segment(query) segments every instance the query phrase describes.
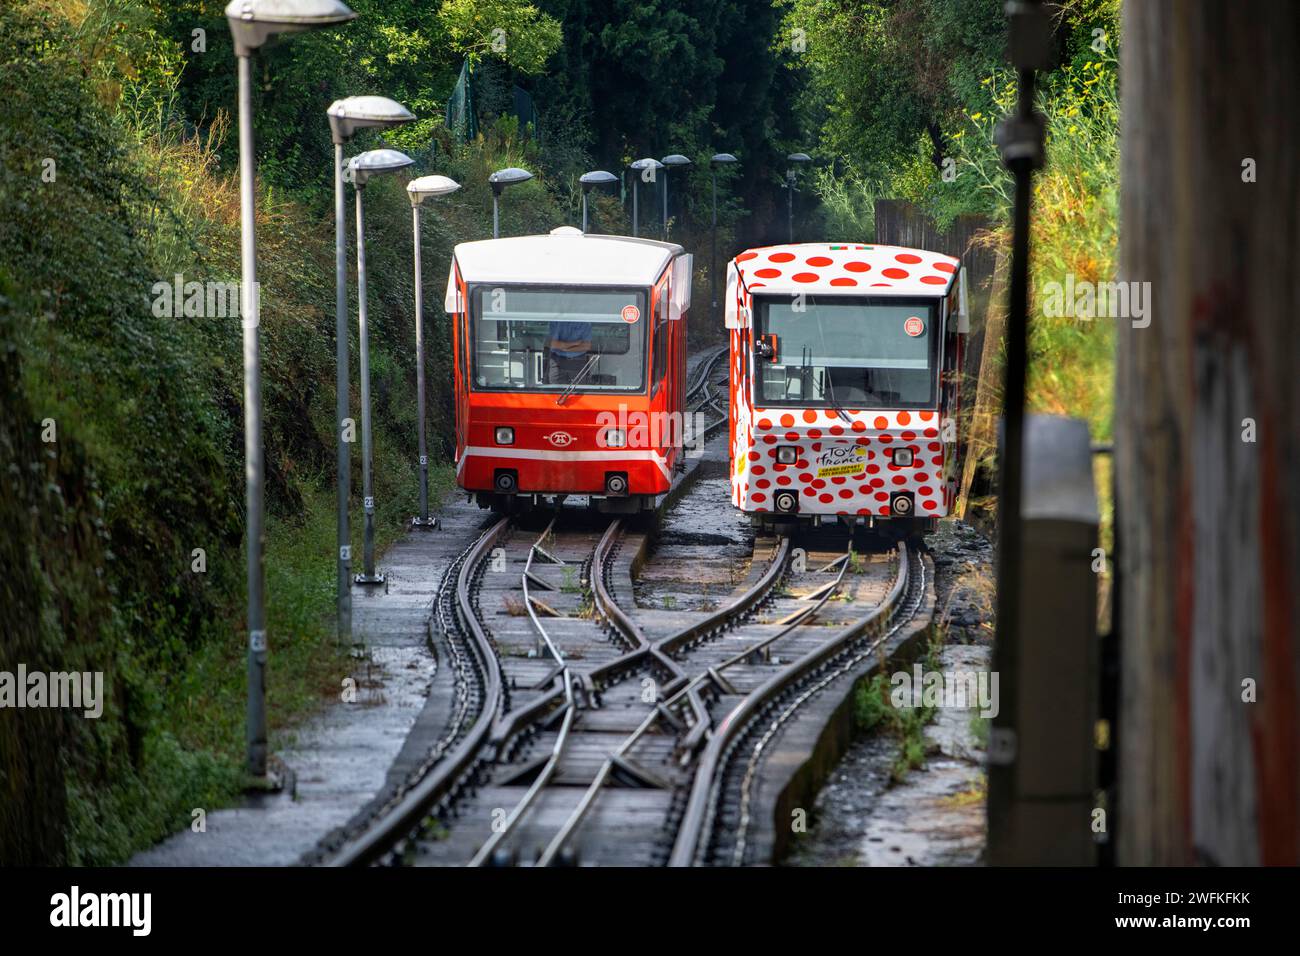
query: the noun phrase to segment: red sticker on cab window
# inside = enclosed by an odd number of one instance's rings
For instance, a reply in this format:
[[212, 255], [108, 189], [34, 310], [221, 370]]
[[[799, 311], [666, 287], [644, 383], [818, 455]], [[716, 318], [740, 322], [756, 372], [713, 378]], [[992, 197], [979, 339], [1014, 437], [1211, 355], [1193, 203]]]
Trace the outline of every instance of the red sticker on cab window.
[[623, 321], [629, 324], [635, 324], [639, 319], [640, 315], [639, 308], [635, 305], [626, 305], [621, 311], [621, 317]]
[[914, 316], [909, 318], [905, 321], [904, 328], [905, 332], [910, 336], [915, 337], [921, 335], [924, 331], [924, 324], [921, 318]]

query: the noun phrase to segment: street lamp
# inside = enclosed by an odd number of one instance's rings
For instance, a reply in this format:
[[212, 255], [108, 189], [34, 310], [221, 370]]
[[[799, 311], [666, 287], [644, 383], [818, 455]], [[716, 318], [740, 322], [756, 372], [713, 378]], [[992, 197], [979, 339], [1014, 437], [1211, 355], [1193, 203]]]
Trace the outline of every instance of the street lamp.
[[618, 177], [608, 171], [600, 170], [584, 173], [579, 179], [582, 189], [582, 232], [586, 234], [588, 227], [588, 194], [593, 187], [606, 185], [618, 182]]
[[710, 160], [712, 171], [712, 213], [710, 285], [712, 301], [712, 309], [711, 316], [715, 323], [717, 319], [718, 303], [717, 290], [719, 284], [717, 280], [718, 275], [717, 268], [717, 174], [719, 166], [723, 166], [736, 163], [738, 159], [732, 154], [723, 152], [713, 155]]
[[363, 540], [363, 572], [354, 577], [356, 583], [370, 585], [382, 584], [385, 576], [376, 573], [374, 563], [374, 499], [372, 485], [372, 455], [367, 302], [363, 200], [361, 195], [370, 176], [395, 172], [412, 165], [414, 161], [402, 152], [387, 148], [368, 151], [353, 157], [347, 164], [344, 178], [355, 186], [357, 266], [362, 419], [364, 533]]
[[667, 173], [670, 169], [676, 167], [684, 167], [692, 165], [692, 161], [684, 155], [678, 154], [672, 154], [663, 158], [662, 164], [665, 168], [664, 179], [662, 191], [663, 205], [663, 218], [662, 229], [664, 241], [668, 240], [669, 228], [668, 224], [669, 220], [668, 177]]
[[811, 158], [807, 153], [798, 152], [787, 155], [787, 159], [790, 164], [786, 174], [786, 187], [788, 191], [788, 222], [789, 242], [793, 243], [794, 239], [793, 226], [793, 198], [797, 176], [797, 166], [813, 162]]
[[630, 168], [638, 173], [633, 180], [633, 228], [632, 235], [636, 238], [639, 234], [638, 180], [645, 175], [645, 170], [651, 170], [648, 181], [654, 181], [655, 175], [658, 170], [663, 168], [663, 164], [652, 158], [643, 158], [630, 163]]
[[249, 776], [263, 785], [267, 782], [267, 746], [265, 681], [268, 658], [264, 598], [264, 471], [262, 428], [260, 344], [259, 339], [260, 307], [256, 276], [255, 191], [251, 55], [275, 35], [338, 25], [353, 19], [357, 15], [339, 0], [232, 0], [225, 10], [238, 64], [238, 107], [241, 228], [241, 307], [244, 367], [247, 540], [248, 638], [247, 765]]
[[533, 174], [523, 169], [512, 167], [497, 170], [488, 177], [493, 193], [493, 239], [499, 238], [499, 208], [498, 203], [500, 195], [510, 185], [524, 182], [533, 178]]
[[336, 375], [337, 517], [338, 550], [337, 561], [337, 635], [340, 643], [351, 644], [351, 550], [349, 508], [350, 504], [350, 442], [345, 440], [345, 423], [350, 416], [349, 336], [347, 322], [346, 261], [346, 210], [343, 175], [343, 145], [351, 140], [358, 129], [368, 127], [389, 127], [412, 121], [416, 118], [402, 105], [388, 98], [377, 96], [352, 96], [334, 102], [327, 111], [334, 147], [334, 182], [336, 241], [335, 260], [336, 282]]
[[420, 214], [421, 203], [427, 198], [448, 195], [459, 189], [459, 184], [445, 176], [431, 175], [418, 178], [408, 183], [407, 190], [412, 207], [414, 259], [417, 381], [418, 447], [420, 474], [420, 515], [412, 520], [413, 527], [428, 529], [437, 527], [437, 519], [430, 519], [428, 512], [428, 461], [425, 432], [425, 380], [423, 334], [423, 307]]

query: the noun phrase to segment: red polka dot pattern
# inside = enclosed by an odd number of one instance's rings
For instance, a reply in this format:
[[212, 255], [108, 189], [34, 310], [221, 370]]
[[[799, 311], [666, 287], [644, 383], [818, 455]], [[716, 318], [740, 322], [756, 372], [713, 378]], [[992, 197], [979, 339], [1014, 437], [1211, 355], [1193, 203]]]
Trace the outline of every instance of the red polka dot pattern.
[[[752, 365], [743, 369], [739, 356], [744, 330], [731, 330], [732, 423], [732, 503], [745, 511], [770, 513], [776, 489], [787, 488], [800, 496], [800, 513], [828, 515], [889, 515], [892, 492], [911, 492], [917, 517], [933, 517], [947, 514], [956, 498], [956, 463], [948, 446], [939, 441], [941, 416], [933, 410], [846, 410], [847, 421], [830, 409], [755, 410], [750, 404], [748, 387], [738, 387], [752, 372]], [[751, 307], [749, 292], [758, 288], [769, 294], [870, 289], [884, 295], [916, 295], [937, 297], [950, 292], [959, 260], [920, 249], [862, 245], [801, 244], [776, 246], [743, 252], [733, 260], [742, 280], [737, 289], [737, 303]], [[863, 469], [855, 474], [832, 474], [827, 462], [832, 451], [842, 463], [845, 448], [852, 448]], [[915, 455], [912, 467], [893, 466], [890, 448], [909, 447]], [[777, 445], [794, 445], [798, 451], [796, 464], [786, 466], [775, 461]]]
[[[733, 478], [733, 501], [756, 512], [764, 505], [757, 495], [765, 495], [768, 501], [775, 487], [787, 487], [801, 495], [800, 513], [819, 514], [889, 513], [890, 493], [901, 491], [912, 492], [917, 517], [943, 516], [948, 513], [956, 494], [956, 464], [944, 454], [944, 445], [938, 441], [920, 442], [918, 422], [939, 422], [935, 411], [919, 410], [876, 411], [846, 409], [847, 424], [832, 409], [797, 409], [774, 416], [749, 412], [753, 435], [767, 454], [761, 456], [749, 448], [745, 437], [738, 437], [738, 455], [749, 461], [765, 460]], [[862, 471], [856, 474], [818, 474], [818, 457], [826, 451], [847, 445], [860, 447]], [[796, 446], [800, 452], [796, 466], [775, 463], [776, 444]], [[887, 449], [897, 446], [910, 448], [914, 454], [914, 465], [902, 467], [894, 465]], [[929, 426], [926, 437], [937, 437], [940, 429]], [[749, 427], [738, 430], [738, 436], [750, 434]], [[926, 451], [934, 458], [920, 457]]]
[[931, 252], [888, 246], [812, 244], [774, 246], [761, 250], [750, 250], [736, 257], [735, 262], [747, 289], [763, 287], [771, 292], [784, 289], [852, 288], [857, 286], [856, 276], [875, 271], [890, 282], [873, 283], [871, 287], [896, 289], [900, 293], [939, 294], [953, 280], [958, 264], [958, 259]]

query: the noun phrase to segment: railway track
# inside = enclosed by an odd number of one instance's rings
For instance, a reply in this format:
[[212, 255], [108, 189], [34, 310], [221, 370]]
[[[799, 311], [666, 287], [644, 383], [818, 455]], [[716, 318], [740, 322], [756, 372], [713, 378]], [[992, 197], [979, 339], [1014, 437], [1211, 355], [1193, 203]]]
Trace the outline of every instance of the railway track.
[[[333, 865], [677, 865], [750, 863], [753, 785], [768, 746], [807, 701], [877, 648], [913, 614], [924, 586], [924, 563], [906, 544], [889, 554], [854, 556], [845, 536], [800, 549], [788, 538], [760, 534], [735, 577], [736, 551], [690, 529], [679, 543], [651, 542], [649, 532], [622, 520], [565, 514], [542, 525], [528, 517], [496, 520], [448, 569], [439, 591], [434, 620], [446, 636], [461, 690], [449, 726], [415, 780], [352, 832], [327, 861]], [[728, 420], [709, 384], [726, 350], [700, 362], [687, 391], [696, 403], [719, 413], [709, 431]], [[716, 511], [716, 489], [700, 491]], [[689, 491], [678, 506], [689, 511]]]

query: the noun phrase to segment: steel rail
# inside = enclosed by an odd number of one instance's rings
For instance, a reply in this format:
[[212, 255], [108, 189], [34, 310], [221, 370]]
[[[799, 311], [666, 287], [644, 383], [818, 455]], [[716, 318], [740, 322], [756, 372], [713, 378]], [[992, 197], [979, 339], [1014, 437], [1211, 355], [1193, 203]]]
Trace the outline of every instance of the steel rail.
[[672, 653], [694, 640], [706, 637], [713, 632], [722, 630], [730, 622], [754, 609], [765, 600], [783, 576], [790, 557], [791, 546], [789, 538], [782, 536], [776, 552], [758, 581], [732, 603], [710, 614], [703, 619], [657, 642], [656, 646], [667, 653]]
[[[901, 614], [889, 628], [867, 647], [852, 656], [799, 695], [770, 724], [767, 730], [755, 745], [751, 753], [741, 785], [740, 819], [737, 826], [736, 844], [733, 849], [732, 860], [734, 866], [743, 866], [750, 821], [750, 808], [753, 782], [758, 770], [763, 751], [790, 717], [808, 700], [832, 682], [842, 676], [875, 651], [879, 646], [913, 618], [916, 608], [914, 604], [909, 613]], [[925, 580], [924, 562], [918, 562], [919, 587], [915, 589], [917, 606], [924, 596]]]
[[721, 358], [728, 353], [728, 345], [718, 346], [715, 353], [702, 360], [693, 374], [693, 380], [686, 390], [684, 399], [688, 401], [705, 386], [713, 370]]
[[899, 543], [899, 566], [895, 581], [886, 599], [843, 629], [831, 640], [810, 651], [789, 667], [774, 675], [739, 702], [722, 720], [711, 736], [698, 764], [687, 805], [669, 861], [670, 866], [692, 866], [706, 841], [701, 839], [712, 820], [716, 788], [725, 751], [761, 711], [787, 690], [840, 652], [893, 608], [906, 588], [909, 576], [909, 551], [905, 543]]
[[728, 421], [728, 410], [718, 406], [719, 397], [712, 395], [709, 385], [709, 380], [720, 360], [728, 355], [728, 346], [718, 346], [716, 353], [701, 362], [696, 373], [694, 382], [686, 391], [685, 400], [689, 401], [703, 390], [704, 398], [694, 407], [695, 412], [707, 408], [711, 408], [721, 416], [703, 428], [703, 436], [706, 440], [710, 433]]
[[[665, 687], [665, 700], [649, 713], [613, 754], [607, 757], [579, 802], [538, 859], [537, 866], [548, 866], [555, 860], [594, 804], [616, 766], [648, 730], [676, 705], [688, 703], [694, 718], [681, 750], [688, 756], [707, 732], [710, 722], [699, 690], [706, 679], [716, 679], [717, 669], [712, 669], [694, 679], [687, 679], [679, 664], [667, 655], [665, 648], [676, 648], [723, 629], [728, 620], [742, 617], [764, 600], [782, 577], [789, 559], [790, 541], [784, 537], [776, 554], [759, 580], [731, 604], [673, 635], [651, 643], [612, 598], [604, 582], [604, 562], [596, 560], [619, 532], [615, 521], [607, 531], [593, 558], [592, 587], [597, 606], [616, 627], [628, 627], [637, 640], [647, 645], [639, 653], [651, 655], [685, 685], [669, 695]], [[829, 598], [829, 592], [818, 605], [807, 609], [811, 614]], [[840, 577], [847, 565], [847, 553]]]
[[494, 830], [469, 863], [469, 867], [480, 867], [488, 860], [497, 847], [510, 833], [531, 807], [536, 797], [550, 782], [566, 749], [570, 730], [576, 715], [577, 708], [572, 689], [572, 678], [567, 667], [563, 674], [565, 693], [564, 717], [556, 740], [547, 761], [532, 784], [519, 801], [498, 830]]
[[[510, 831], [555, 773], [578, 709], [572, 684], [577, 678], [567, 668], [562, 655], [542, 626], [531, 599], [528, 577], [536, 553], [552, 557], [540, 547], [553, 530], [553, 521], [530, 549], [523, 580], [525, 606], [546, 647], [561, 669], [557, 689], [518, 709], [502, 714], [506, 692], [496, 652], [472, 605], [471, 588], [484, 558], [512, 526], [509, 518], [502, 518], [482, 534], [476, 543], [461, 555], [453, 611], [457, 626], [465, 633], [483, 679], [483, 697], [477, 719], [450, 755], [404, 791], [376, 822], [343, 844], [326, 862], [331, 866], [363, 865], [375, 862], [407, 833], [413, 832], [427, 814], [479, 760], [486, 745], [501, 746], [525, 726], [535, 722], [558, 705], [564, 707], [563, 725], [550, 759], [503, 828], [481, 848], [469, 865], [482, 865]], [[674, 677], [667, 687], [686, 681], [677, 664], [650, 643], [606, 591], [603, 571], [593, 576], [600, 584], [606, 617], [620, 634], [634, 642], [635, 649], [610, 664], [632, 666], [645, 656]], [[714, 354], [703, 360], [685, 397], [689, 400], [704, 388], [707, 404], [717, 409], [716, 399], [707, 394], [708, 381], [720, 360], [727, 354], [727, 346], [719, 346]], [[621, 522], [614, 521], [601, 541], [608, 547], [621, 529]], [[467, 711], [468, 694], [461, 693], [459, 713]], [[599, 670], [610, 676], [618, 670], [607, 665]], [[697, 716], [705, 714], [702, 701], [696, 701]], [[716, 422], [706, 427], [706, 434], [720, 423]], [[446, 750], [451, 737], [440, 746]]]
[[[694, 678], [690, 684], [697, 687], [709, 682], [721, 684], [721, 675], [723, 671], [766, 650], [770, 645], [783, 638], [818, 612], [839, 589], [849, 564], [850, 553], [846, 553], [819, 570], [827, 571], [839, 564], [839, 572], [834, 580], [816, 589], [813, 594], [819, 596], [817, 602], [776, 623], [782, 627], [778, 632], [747, 647], [721, 663]], [[693, 727], [680, 748], [686, 753], [693, 752], [702, 734], [696, 733], [701, 727]], [[665, 706], [671, 706], [673, 701], [667, 700]], [[726, 691], [726, 686], [720, 686], [720, 690]]]
[[562, 723], [548, 759], [536, 778], [498, 829], [494, 830], [469, 863], [469, 867], [479, 867], [489, 860], [496, 849], [511, 833], [516, 825], [529, 810], [539, 793], [548, 785], [565, 753], [571, 728], [577, 712], [577, 707], [573, 692], [573, 678], [563, 654], [551, 639], [534, 608], [529, 584], [534, 557], [539, 553], [563, 565], [562, 561], [551, 556], [542, 548], [542, 544], [551, 536], [555, 522], [554, 517], [531, 547], [521, 579], [525, 605], [529, 616], [547, 650], [561, 668], [560, 676], [565, 698]]
[[471, 587], [485, 558], [511, 527], [510, 518], [502, 518], [482, 534], [467, 556], [457, 575], [456, 596], [457, 623], [468, 636], [483, 675], [483, 698], [475, 722], [446, 760], [433, 769], [404, 795], [400, 801], [376, 823], [344, 844], [327, 863], [331, 866], [365, 865], [375, 862], [405, 835], [415, 830], [431, 809], [478, 760], [483, 745], [488, 739], [498, 711], [502, 706], [504, 691], [499, 662], [489, 636], [482, 626], [473, 607]]

